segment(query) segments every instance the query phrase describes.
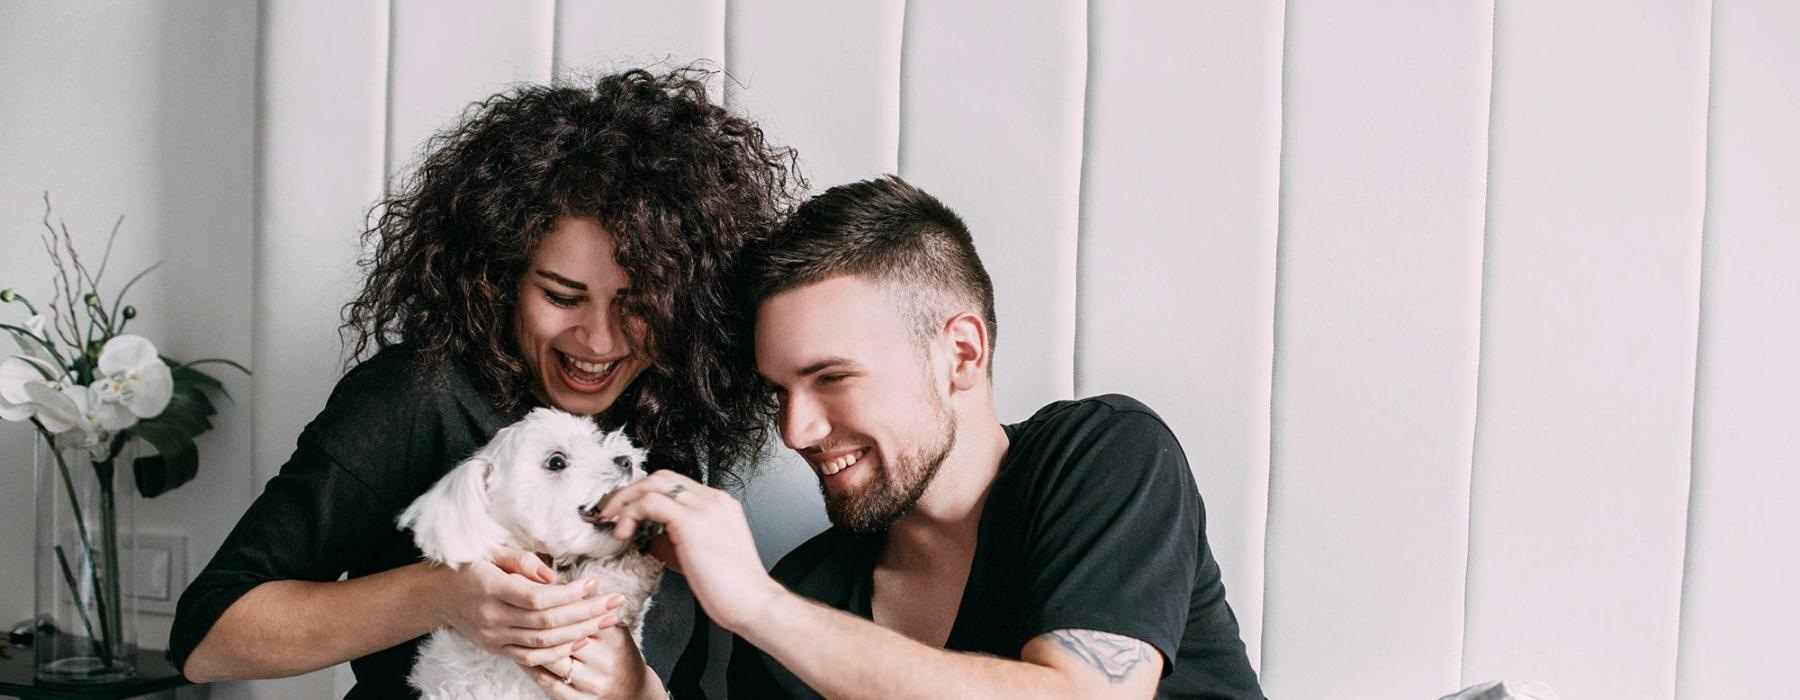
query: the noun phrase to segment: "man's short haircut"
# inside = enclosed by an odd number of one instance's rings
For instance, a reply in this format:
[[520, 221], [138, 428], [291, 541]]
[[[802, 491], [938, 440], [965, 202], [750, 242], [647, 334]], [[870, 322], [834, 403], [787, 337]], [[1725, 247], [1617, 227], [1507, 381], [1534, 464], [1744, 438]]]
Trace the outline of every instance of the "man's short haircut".
[[888, 176], [833, 187], [801, 205], [755, 252], [750, 275], [749, 296], [755, 307], [783, 292], [841, 276], [856, 275], [881, 284], [891, 291], [914, 328], [915, 338], [921, 346], [940, 331], [942, 322], [957, 311], [978, 309], [987, 327], [990, 357], [998, 334], [991, 280], [978, 256], [971, 235], [960, 217], [937, 199], [896, 176]]

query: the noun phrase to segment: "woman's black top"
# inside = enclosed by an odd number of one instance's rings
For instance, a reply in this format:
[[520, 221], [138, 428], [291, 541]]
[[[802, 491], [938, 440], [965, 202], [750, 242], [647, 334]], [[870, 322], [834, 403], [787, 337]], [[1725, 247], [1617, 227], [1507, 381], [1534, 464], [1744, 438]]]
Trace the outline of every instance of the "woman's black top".
[[[336, 386], [324, 410], [301, 432], [295, 452], [245, 513], [211, 561], [181, 596], [169, 641], [169, 659], [179, 668], [231, 604], [260, 583], [277, 580], [331, 581], [368, 575], [421, 561], [422, 555], [409, 534], [396, 528], [397, 516], [432, 484], [532, 406], [502, 413], [473, 383], [460, 365], [429, 367], [404, 345], [386, 348], [350, 371]], [[697, 621], [692, 595], [679, 575], [667, 572], [644, 625], [644, 653], [649, 664], [673, 690], [693, 686], [705, 664], [705, 635], [688, 644]], [[358, 682], [347, 698], [416, 697], [405, 683], [422, 637], [351, 661]]]

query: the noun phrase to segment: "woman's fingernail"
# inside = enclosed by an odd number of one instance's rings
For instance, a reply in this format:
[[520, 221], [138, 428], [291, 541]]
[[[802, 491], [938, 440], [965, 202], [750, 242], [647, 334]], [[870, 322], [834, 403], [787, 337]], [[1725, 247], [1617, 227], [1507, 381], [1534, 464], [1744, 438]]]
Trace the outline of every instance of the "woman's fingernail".
[[611, 594], [606, 606], [608, 609], [617, 608], [623, 605], [624, 601], [623, 594]]
[[619, 618], [615, 615], [610, 614], [603, 616], [600, 620], [600, 627], [610, 627], [619, 624]]
[[584, 581], [583, 585], [584, 597], [592, 597], [597, 591], [597, 582], [591, 579], [589, 579]]
[[584, 637], [576, 642], [572, 647], [572, 651], [577, 651], [581, 649], [586, 646], [589, 640]]

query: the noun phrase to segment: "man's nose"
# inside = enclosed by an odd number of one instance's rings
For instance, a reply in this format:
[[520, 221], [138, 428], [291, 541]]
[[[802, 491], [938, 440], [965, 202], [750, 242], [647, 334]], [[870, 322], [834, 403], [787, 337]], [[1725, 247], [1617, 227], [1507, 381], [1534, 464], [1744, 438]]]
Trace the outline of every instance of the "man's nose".
[[829, 425], [818, 403], [803, 395], [790, 395], [783, 401], [780, 426], [784, 444], [795, 451], [801, 451], [818, 444], [829, 432]]

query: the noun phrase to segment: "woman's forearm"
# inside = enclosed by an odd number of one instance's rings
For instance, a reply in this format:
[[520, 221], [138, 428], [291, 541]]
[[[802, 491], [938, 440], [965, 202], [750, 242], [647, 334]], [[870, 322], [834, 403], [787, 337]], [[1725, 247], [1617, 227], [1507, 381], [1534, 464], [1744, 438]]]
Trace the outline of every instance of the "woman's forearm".
[[423, 604], [443, 570], [418, 563], [367, 576], [343, 581], [323, 582], [283, 580], [260, 584], [229, 606], [189, 657], [182, 674], [197, 682], [285, 677], [314, 671], [385, 649], [426, 634], [438, 626], [429, 607]]

